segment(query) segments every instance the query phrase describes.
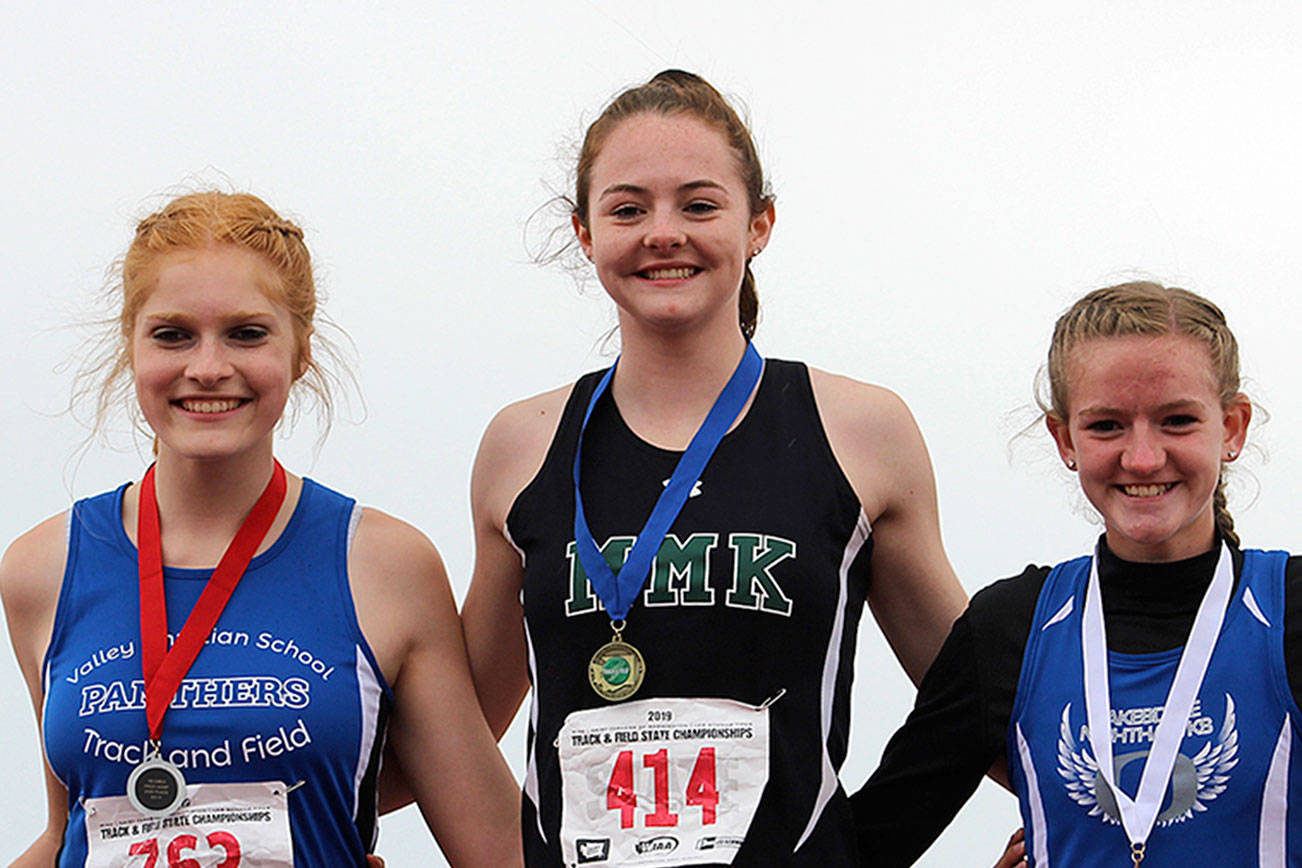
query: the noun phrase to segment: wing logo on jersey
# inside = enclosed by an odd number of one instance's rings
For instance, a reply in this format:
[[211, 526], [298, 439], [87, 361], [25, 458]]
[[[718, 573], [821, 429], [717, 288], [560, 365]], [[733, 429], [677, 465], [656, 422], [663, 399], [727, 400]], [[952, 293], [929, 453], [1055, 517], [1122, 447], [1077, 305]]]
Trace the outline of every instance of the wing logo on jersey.
[[[1208, 809], [1208, 805], [1227, 789], [1232, 769], [1238, 764], [1238, 736], [1235, 709], [1232, 697], [1227, 692], [1225, 717], [1218, 736], [1208, 740], [1192, 758], [1182, 753], [1177, 756], [1168, 788], [1169, 802], [1157, 819], [1157, 827], [1183, 822]], [[1058, 745], [1058, 770], [1069, 798], [1088, 810], [1088, 816], [1100, 815], [1104, 822], [1115, 825], [1120, 823], [1115, 797], [1106, 783], [1098, 775], [1097, 761], [1088, 748], [1083, 728], [1080, 743], [1073, 737], [1070, 716], [1071, 703], [1067, 703], [1061, 716]], [[1115, 775], [1119, 779], [1126, 766], [1146, 759], [1150, 751], [1146, 749], [1114, 755]], [[1194, 732], [1196, 726], [1192, 721], [1187, 732]]]

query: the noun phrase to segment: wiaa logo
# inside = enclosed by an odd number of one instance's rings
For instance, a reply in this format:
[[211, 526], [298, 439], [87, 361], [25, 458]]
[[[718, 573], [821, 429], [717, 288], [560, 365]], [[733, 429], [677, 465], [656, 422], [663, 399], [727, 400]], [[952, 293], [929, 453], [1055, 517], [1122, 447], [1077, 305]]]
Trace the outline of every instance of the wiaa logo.
[[588, 863], [605, 861], [609, 859], [610, 839], [576, 839], [577, 863]]
[[678, 839], [672, 836], [658, 836], [649, 839], [637, 842], [634, 848], [639, 855], [645, 855], [651, 853], [671, 853], [678, 847]]

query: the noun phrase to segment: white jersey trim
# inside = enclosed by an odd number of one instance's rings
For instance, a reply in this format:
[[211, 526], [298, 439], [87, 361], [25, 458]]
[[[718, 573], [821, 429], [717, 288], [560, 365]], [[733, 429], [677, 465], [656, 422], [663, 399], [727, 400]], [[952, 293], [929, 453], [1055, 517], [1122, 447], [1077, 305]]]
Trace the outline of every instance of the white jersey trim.
[[375, 672], [361, 647], [356, 645], [355, 650], [359, 705], [361, 710], [361, 729], [358, 750], [358, 757], [355, 767], [352, 794], [352, 817], [356, 823], [362, 783], [366, 774], [377, 734], [381, 700], [383, 692]]
[[854, 529], [846, 545], [838, 575], [839, 585], [835, 614], [828, 640], [822, 679], [821, 708], [822, 779], [810, 818], [793, 851], [797, 851], [812, 833], [824, 809], [838, 788], [839, 780], [828, 750], [841, 648], [848, 588], [848, 574], [852, 564], [871, 534], [870, 521], [861, 508]]
[[503, 527], [503, 536], [509, 544], [516, 552], [520, 558], [521, 562], [522, 568], [526, 567], [526, 554], [515, 542], [512, 536], [508, 525], [504, 522]]
[[[65, 561], [64, 574], [60, 576], [60, 596], [56, 599], [55, 622], [54, 627], [42, 661], [42, 693], [40, 717], [38, 732], [42, 752], [46, 765], [57, 780], [68, 790], [68, 784], [53, 768], [46, 751], [44, 729], [45, 723], [48, 719], [47, 710], [50, 692], [50, 680], [49, 657], [56, 638], [54, 631], [58, 629], [58, 607], [62, 601], [63, 583], [66, 577], [68, 567]], [[65, 557], [70, 560], [72, 556], [72, 522], [75, 515], [75, 509], [69, 507], [63, 514], [65, 521]]]
[[1252, 592], [1251, 588], [1246, 588], [1243, 597], [1243, 602], [1254, 617], [1263, 624], [1268, 627], [1272, 626], [1270, 622], [1263, 613], [1258, 604]]
[[1051, 626], [1066, 619], [1073, 609], [1074, 605], [1075, 595], [1072, 595], [1066, 602], [1052, 617], [1047, 620], [1041, 629], [1041, 633]]
[[355, 536], [363, 514], [363, 508], [360, 504], [355, 502], [352, 510], [350, 514], [349, 522], [346, 533], [345, 548], [345, 553], [346, 557], [351, 555], [351, 550]]
[[[526, 774], [523, 788], [524, 794], [533, 803], [535, 810], [535, 818], [539, 834], [544, 843], [549, 843], [541, 820], [536, 747], [531, 740], [527, 747], [527, 763]], [[538, 722], [539, 706], [536, 658], [527, 620], [524, 623], [530, 679], [532, 684], [530, 707], [530, 724], [535, 741], [538, 736]]]
[[50, 692], [50, 680], [49, 669], [47, 664], [43, 677], [43, 692], [41, 713], [40, 742], [47, 766], [56, 779], [68, 790], [68, 784], [54, 769], [45, 748], [44, 725], [48, 719], [47, 708]]
[[1286, 853], [1288, 820], [1288, 774], [1291, 750], [1292, 723], [1289, 716], [1285, 715], [1283, 726], [1275, 747], [1264, 787], [1259, 833], [1259, 868], [1286, 868]]
[[1015, 728], [1020, 762], [1026, 780], [1027, 798], [1030, 810], [1032, 828], [1026, 832], [1032, 843], [1033, 863], [1039, 868], [1049, 868], [1050, 864], [1048, 855], [1047, 836], [1047, 823], [1038, 785], [1038, 780], [1029, 746], [1018, 723]]

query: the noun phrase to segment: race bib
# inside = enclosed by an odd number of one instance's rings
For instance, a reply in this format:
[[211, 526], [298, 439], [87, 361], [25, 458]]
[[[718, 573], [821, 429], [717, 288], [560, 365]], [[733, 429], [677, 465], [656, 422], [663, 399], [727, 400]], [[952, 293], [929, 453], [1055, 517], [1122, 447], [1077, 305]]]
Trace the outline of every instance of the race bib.
[[85, 801], [88, 854], [85, 868], [277, 868], [293, 868], [293, 852], [289, 826], [286, 786], [278, 782], [192, 784], [187, 787], [188, 799], [174, 814], [161, 818], [145, 817], [132, 807], [125, 796], [92, 798]]
[[569, 714], [557, 737], [562, 780], [561, 848], [567, 865], [671, 866], [709, 862], [731, 864], [755, 814], [769, 774], [769, 710], [722, 699], [649, 699]]

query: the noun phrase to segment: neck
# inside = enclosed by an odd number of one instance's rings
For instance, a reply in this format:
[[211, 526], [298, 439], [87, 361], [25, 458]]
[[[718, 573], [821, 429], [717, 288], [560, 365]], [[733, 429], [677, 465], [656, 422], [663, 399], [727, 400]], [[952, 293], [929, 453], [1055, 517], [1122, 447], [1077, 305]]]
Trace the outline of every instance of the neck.
[[163, 448], [158, 457], [155, 470], [155, 487], [160, 514], [176, 527], [191, 523], [201, 523], [211, 526], [216, 523], [234, 523], [237, 528], [264, 490], [272, 475], [274, 458], [268, 443], [266, 448], [216, 461], [195, 461], [181, 458]]
[[[164, 562], [170, 566], [206, 568], [216, 564], [268, 484], [275, 466], [269, 439], [264, 447], [216, 461], [197, 461], [181, 457], [162, 447], [155, 468], [155, 489], [159, 513]], [[297, 500], [299, 480], [290, 476], [288, 491], [280, 512], [259, 549], [263, 551], [271, 545], [285, 526]], [[139, 485], [130, 488], [124, 503], [123, 520], [128, 534], [135, 542], [139, 500]]]
[[736, 368], [745, 350], [746, 341], [733, 321], [728, 332], [646, 336], [632, 330], [622, 332], [623, 342], [619, 364], [611, 384], [611, 393], [625, 421], [636, 433], [658, 446], [673, 449], [684, 449]]
[[638, 397], [652, 395], [679, 401], [702, 397], [710, 404], [731, 375], [742, 355], [746, 342], [733, 317], [721, 327], [700, 329], [685, 333], [650, 332], [631, 322], [621, 322], [621, 358], [612, 386], [620, 396]]

